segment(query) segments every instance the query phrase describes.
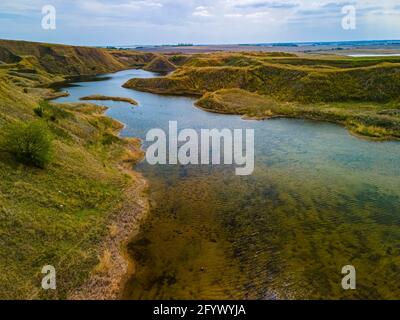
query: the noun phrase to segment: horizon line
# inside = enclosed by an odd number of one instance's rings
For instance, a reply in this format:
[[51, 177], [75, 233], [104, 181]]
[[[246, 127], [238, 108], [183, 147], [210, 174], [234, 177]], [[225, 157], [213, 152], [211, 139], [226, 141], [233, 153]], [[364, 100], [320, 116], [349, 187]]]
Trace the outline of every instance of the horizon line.
[[51, 42], [35, 40], [30, 40], [10, 38], [0, 38], [0, 40], [16, 41], [31, 42], [35, 43], [52, 44], [75, 46], [98, 47], [118, 47], [122, 48], [127, 47], [173, 47], [194, 46], [192, 47], [201, 46], [253, 46], [280, 45], [284, 46], [297, 44], [301, 45], [302, 44], [306, 45], [315, 44], [325, 44], [358, 43], [381, 42], [394, 42], [393, 44], [400, 44], [400, 39], [375, 39], [353, 40], [343, 40], [301, 41], [293, 41], [271, 42], [266, 42], [232, 43], [199, 43], [179, 42], [174, 44], [170, 43], [158, 44], [135, 44], [115, 45], [111, 44], [103, 45], [96, 45], [74, 44], [69, 44], [65, 42]]

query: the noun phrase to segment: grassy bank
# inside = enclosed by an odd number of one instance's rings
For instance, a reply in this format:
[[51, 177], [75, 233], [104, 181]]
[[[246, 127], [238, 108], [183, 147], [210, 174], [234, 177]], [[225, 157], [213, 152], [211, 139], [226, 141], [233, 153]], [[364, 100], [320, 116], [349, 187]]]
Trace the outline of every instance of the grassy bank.
[[300, 118], [341, 123], [354, 133], [372, 138], [383, 139], [391, 138], [396, 139], [400, 139], [400, 109], [393, 109], [393, 103], [382, 104], [374, 103], [348, 102], [324, 103], [304, 104], [296, 102], [285, 102], [274, 99], [239, 89], [223, 89], [218, 91], [206, 94], [196, 102], [196, 105], [211, 112], [243, 115], [246, 119], [265, 119], [277, 117]]
[[118, 97], [99, 95], [90, 95], [92, 96], [88, 96], [80, 98], [80, 100], [84, 100], [82, 101], [88, 100], [109, 101], [125, 102], [129, 103], [133, 105], [138, 105], [137, 101], [134, 100], [134, 99], [123, 97]]
[[[0, 58], [3, 62], [0, 67], [0, 141], [7, 139], [3, 130], [12, 124], [17, 127], [28, 126], [32, 123], [40, 123], [51, 136], [51, 159], [44, 169], [22, 163], [11, 153], [6, 150], [0, 151], [0, 272], [0, 299], [13, 299], [67, 298], [75, 290], [85, 284], [90, 275], [110, 273], [113, 264], [105, 263], [106, 249], [103, 242], [111, 236], [119, 244], [127, 235], [123, 224], [118, 223], [122, 213], [127, 221], [130, 213], [136, 217], [141, 208], [137, 204], [143, 189], [142, 177], [131, 173], [129, 169], [142, 157], [139, 141], [122, 139], [116, 136], [123, 125], [103, 115], [105, 108], [88, 103], [65, 104], [49, 103], [43, 101], [61, 94], [45, 88], [52, 83], [65, 80], [65, 76], [109, 72], [129, 67], [105, 50], [100, 49], [5, 41], [0, 41]], [[42, 269], [46, 265], [53, 265], [57, 273], [57, 290], [45, 291], [41, 289]], [[107, 277], [107, 281], [118, 281]]]
[[198, 105], [211, 111], [246, 115], [252, 117], [282, 116], [306, 118], [343, 123], [354, 132], [361, 135], [380, 138], [398, 138], [400, 134], [399, 118], [400, 61], [399, 57], [371, 58], [348, 58], [332, 56], [312, 56], [308, 55], [296, 56], [288, 54], [243, 53], [220, 53], [205, 55], [195, 55], [188, 59], [171, 76], [148, 79], [131, 79], [123, 87], [144, 91], [162, 94], [191, 95], [202, 96]]

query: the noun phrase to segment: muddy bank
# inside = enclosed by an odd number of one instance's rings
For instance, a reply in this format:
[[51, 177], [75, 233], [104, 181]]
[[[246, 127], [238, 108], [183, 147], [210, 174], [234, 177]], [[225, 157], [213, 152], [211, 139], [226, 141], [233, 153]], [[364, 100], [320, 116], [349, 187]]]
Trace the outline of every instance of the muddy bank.
[[119, 298], [126, 278], [133, 273], [134, 267], [126, 253], [125, 247], [127, 242], [138, 233], [140, 225], [140, 221], [145, 215], [148, 210], [148, 204], [144, 192], [147, 186], [146, 180], [139, 174], [135, 172], [126, 170], [133, 180], [131, 185], [124, 190], [125, 200], [122, 206], [110, 221], [112, 221], [109, 227], [109, 233], [106, 238], [99, 251], [101, 253], [100, 262], [92, 272], [89, 278], [78, 288], [70, 294], [69, 299], [76, 300], [114, 300]]

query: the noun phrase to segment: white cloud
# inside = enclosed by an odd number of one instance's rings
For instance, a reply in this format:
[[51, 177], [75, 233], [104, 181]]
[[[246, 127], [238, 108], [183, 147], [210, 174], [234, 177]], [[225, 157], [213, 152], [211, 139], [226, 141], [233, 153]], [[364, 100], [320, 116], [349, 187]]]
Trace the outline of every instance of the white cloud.
[[[0, 34], [8, 37], [47, 40], [50, 33], [38, 33], [37, 37], [28, 36], [38, 30], [40, 26], [41, 6], [50, 3], [56, 7], [58, 19], [56, 36], [59, 42], [71, 41], [77, 38], [83, 43], [87, 41], [114, 44], [117, 38], [124, 44], [131, 43], [156, 43], [168, 41], [181, 42], [269, 42], [299, 40], [323, 40], [340, 39], [344, 37], [355, 38], [400, 38], [400, 13], [399, 0], [314, 0], [16, 0], [0, 0]], [[341, 25], [341, 7], [349, 3], [356, 5], [358, 26], [356, 31], [344, 34]]]
[[237, 14], [224, 14], [224, 17], [231, 18], [240, 18], [244, 16], [241, 14], [235, 13]]
[[260, 12], [256, 12], [250, 13], [245, 15], [245, 17], [250, 19], [255, 18], [262, 18], [271, 14], [267, 11], [258, 11]]
[[203, 6], [200, 6], [196, 7], [194, 12], [192, 14], [193, 16], [204, 17], [210, 17], [213, 15], [208, 11], [211, 10], [207, 7]]
[[101, 14], [112, 15], [119, 14], [117, 15], [125, 14], [138, 11], [142, 9], [151, 8], [162, 8], [163, 4], [156, 2], [142, 0], [123, 2], [119, 3], [111, 2], [109, 3], [105, 2], [101, 2], [97, 0], [85, 0], [83, 1], [79, 1], [78, 4], [81, 9], [87, 11], [91, 14]]

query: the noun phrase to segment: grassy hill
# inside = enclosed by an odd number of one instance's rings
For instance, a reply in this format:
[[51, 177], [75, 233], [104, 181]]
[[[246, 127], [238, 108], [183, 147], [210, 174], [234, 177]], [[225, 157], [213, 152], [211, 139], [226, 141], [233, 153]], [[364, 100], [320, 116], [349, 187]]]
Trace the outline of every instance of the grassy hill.
[[327, 103], [310, 103], [288, 102], [281, 101], [240, 89], [223, 89], [213, 92], [207, 93], [196, 102], [197, 106], [211, 112], [242, 115], [246, 118], [253, 119], [266, 119], [279, 117], [308, 119], [313, 120], [336, 122], [344, 125], [353, 132], [359, 135], [377, 139], [384, 139], [391, 138], [396, 139], [400, 138], [400, 110], [399, 105], [390, 103], [384, 104], [357, 102], [345, 103], [341, 102]]
[[29, 57], [45, 71], [53, 74], [70, 75], [81, 75], [102, 73], [116, 71], [125, 68], [125, 65], [110, 53], [105, 50], [95, 48], [48, 44], [19, 41], [0, 40], [0, 47], [8, 50], [15, 55]]
[[[105, 265], [102, 243], [111, 233], [116, 237], [124, 232], [116, 223], [120, 214], [130, 214], [122, 211], [127, 202], [133, 208], [139, 208], [134, 198], [141, 195], [143, 184], [141, 177], [128, 170], [142, 155], [139, 141], [122, 139], [116, 136], [123, 125], [103, 115], [105, 108], [87, 103], [67, 104], [47, 103], [43, 100], [57, 95], [48, 87], [51, 83], [64, 80], [66, 76], [115, 71], [128, 66], [106, 50], [99, 49], [9, 41], [0, 41], [0, 141], [0, 145], [6, 137], [5, 130], [11, 124], [21, 128], [32, 123], [39, 123], [48, 130], [52, 138], [52, 161], [43, 169], [21, 163], [12, 153], [0, 149], [0, 299], [66, 298], [75, 289], [83, 284], [90, 274], [111, 272], [109, 264]], [[41, 270], [44, 265], [53, 265], [57, 272], [57, 290], [49, 292], [41, 289]]]
[[[230, 113], [243, 114], [245, 107], [250, 114], [255, 110], [250, 102], [253, 93], [257, 95], [255, 104], [259, 106], [259, 100], [264, 99], [265, 104], [272, 103], [276, 105], [291, 103], [292, 107], [284, 111], [271, 107], [265, 106], [265, 110], [275, 109], [274, 115], [298, 117], [310, 117], [316, 119], [344, 123], [351, 129], [360, 134], [382, 138], [395, 138], [400, 137], [399, 117], [400, 57], [372, 58], [348, 58], [332, 56], [320, 56], [260, 53], [218, 53], [206, 55], [196, 55], [189, 59], [170, 76], [150, 79], [132, 79], [123, 86], [138, 90], [164, 94], [191, 95], [204, 96], [198, 104], [214, 111], [224, 112], [227, 107]], [[225, 89], [240, 89], [246, 98], [240, 99], [240, 95], [232, 95], [235, 91], [220, 91]], [[306, 115], [303, 111], [305, 106], [312, 111], [313, 116]], [[232, 96], [237, 96], [238, 102], [232, 104]], [[335, 112], [326, 112], [326, 108], [334, 108]], [[215, 102], [225, 100], [223, 104]]]
[[176, 70], [176, 66], [166, 57], [159, 55], [154, 58], [147, 66], [146, 64], [145, 70], [161, 73], [167, 73]]
[[126, 67], [135, 68], [142, 68], [147, 66], [152, 60], [156, 58], [156, 55], [152, 53], [140, 52], [138, 52], [130, 50], [109, 50], [108, 52], [120, 62], [124, 64]]

